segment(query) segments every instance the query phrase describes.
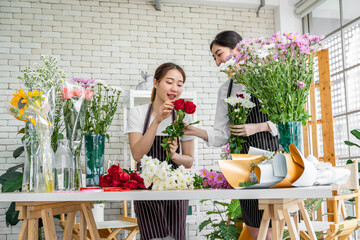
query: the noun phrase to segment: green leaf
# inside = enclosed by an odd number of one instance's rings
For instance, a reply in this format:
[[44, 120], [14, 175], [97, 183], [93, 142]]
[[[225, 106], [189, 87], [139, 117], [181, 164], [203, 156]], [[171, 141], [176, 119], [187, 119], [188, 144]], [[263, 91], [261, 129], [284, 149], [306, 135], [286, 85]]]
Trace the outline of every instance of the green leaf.
[[2, 192], [13, 192], [17, 190], [20, 190], [22, 186], [22, 182], [23, 176], [22, 174], [14, 178], [6, 180], [3, 184], [2, 187]]
[[206, 215], [221, 214], [227, 212], [225, 210], [223, 211], [208, 211], [207, 210]]
[[17, 135], [21, 133], [24, 134], [25, 134], [25, 128], [23, 128], [19, 130], [17, 134]]
[[349, 146], [358, 146], [356, 147], [360, 148], [360, 146], [352, 142], [348, 141], [344, 141], [345, 144]]
[[24, 151], [24, 146], [22, 146], [18, 147], [15, 151], [14, 149], [13, 156], [15, 159], [21, 155]]
[[15, 178], [21, 175], [22, 177], [23, 173], [19, 172], [12, 171], [10, 172], [6, 171], [8, 172], [6, 172], [2, 175], [0, 177], [0, 184], [2, 184], [3, 185], [5, 181]]
[[22, 164], [19, 164], [8, 169], [6, 172], [13, 172], [20, 168], [23, 168], [24, 167], [24, 163], [20, 163]]
[[212, 201], [209, 199], [202, 199], [204, 200], [200, 200], [200, 202], [201, 204], [207, 201]]
[[226, 207], [230, 204], [224, 202], [220, 202], [215, 200], [215, 201], [212, 202], [215, 204], [216, 204]]
[[211, 218], [208, 219], [200, 223], [199, 228], [200, 233], [205, 227], [211, 223], [212, 223], [212, 222]]
[[15, 226], [20, 220], [18, 219], [19, 211], [16, 211], [15, 208], [15, 202], [12, 202], [9, 207], [7, 211], [6, 212], [6, 223], [7, 227], [11, 226]]
[[360, 129], [355, 129], [351, 131], [349, 132], [358, 139], [360, 140]]
[[236, 199], [233, 199], [229, 205], [228, 207], [228, 211], [227, 215], [233, 217], [238, 217], [242, 213], [240, 205], [240, 201]]
[[230, 225], [226, 226], [222, 225], [221, 227], [220, 225], [220, 230], [222, 235], [224, 238], [224, 239], [228, 240], [232, 240], [237, 239], [237, 229], [234, 225]]

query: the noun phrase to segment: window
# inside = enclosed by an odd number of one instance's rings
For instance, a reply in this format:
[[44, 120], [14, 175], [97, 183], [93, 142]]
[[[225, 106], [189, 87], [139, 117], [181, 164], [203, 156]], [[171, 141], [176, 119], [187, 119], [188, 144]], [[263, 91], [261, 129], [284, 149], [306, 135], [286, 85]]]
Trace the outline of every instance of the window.
[[[360, 0], [327, 0], [319, 5], [303, 18], [304, 31], [314, 35], [325, 35], [323, 49], [329, 48], [330, 70], [332, 85], [332, 103], [334, 119], [334, 131], [335, 153], [339, 158], [336, 165], [344, 165], [347, 159], [360, 159], [360, 150], [355, 147], [349, 147], [343, 143], [347, 140], [358, 142], [358, 140], [350, 134], [350, 131], [356, 128], [360, 128], [360, 13]], [[319, 127], [318, 135], [319, 147], [319, 155], [322, 156], [322, 138], [321, 127]], [[318, 88], [316, 92], [317, 110], [317, 115], [320, 119], [320, 99]], [[318, 74], [315, 73], [315, 81], [318, 81]]]

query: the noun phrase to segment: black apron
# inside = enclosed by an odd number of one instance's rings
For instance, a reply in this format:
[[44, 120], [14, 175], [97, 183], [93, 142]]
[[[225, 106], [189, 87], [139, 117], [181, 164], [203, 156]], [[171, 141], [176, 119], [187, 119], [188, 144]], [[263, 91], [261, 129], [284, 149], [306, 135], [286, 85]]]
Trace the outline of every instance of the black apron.
[[[138, 222], [140, 233], [140, 240], [150, 240], [154, 238], [164, 238], [168, 236], [172, 236], [177, 240], [186, 240], [186, 217], [189, 204], [189, 200], [149, 200], [147, 201], [134, 201], [134, 209]], [[150, 150], [146, 155], [160, 160], [161, 161], [165, 161], [166, 157], [166, 151], [161, 146], [162, 140], [168, 136], [155, 136], [153, 144]], [[148, 109], [145, 120], [143, 135], [146, 133], [152, 113], [153, 104], [151, 104]], [[176, 152], [180, 154], [180, 142], [178, 138], [178, 148]], [[170, 162], [175, 170], [178, 166], [170, 160]], [[172, 113], [172, 121], [175, 121], [175, 110]], [[138, 170], [141, 170], [141, 165], [137, 164]]]
[[[247, 154], [249, 150], [250, 146], [262, 149], [271, 151], [275, 151], [279, 149], [278, 137], [276, 135], [274, 138], [270, 132], [260, 132], [253, 135], [244, 138], [245, 142], [243, 145], [242, 154]], [[240, 203], [242, 211], [242, 216], [246, 225], [257, 228], [259, 229], [263, 213], [263, 210], [258, 209], [258, 199], [253, 199], [241, 200], [240, 198]], [[268, 116], [260, 111], [261, 107], [258, 99], [251, 95], [251, 101], [256, 104], [252, 109], [247, 119], [246, 123], [260, 123], [264, 122], [269, 121]], [[233, 81], [231, 78], [229, 85], [227, 95], [227, 99], [231, 94]]]

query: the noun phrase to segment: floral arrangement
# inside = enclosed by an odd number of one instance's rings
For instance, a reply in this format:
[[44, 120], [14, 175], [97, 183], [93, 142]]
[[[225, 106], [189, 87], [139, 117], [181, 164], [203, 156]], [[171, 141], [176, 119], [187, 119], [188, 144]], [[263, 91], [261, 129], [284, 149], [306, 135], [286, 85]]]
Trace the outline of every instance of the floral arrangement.
[[220, 154], [220, 158], [223, 160], [230, 159], [231, 155], [230, 154], [230, 146], [228, 142], [224, 147], [222, 147], [221, 151], [223, 152]]
[[71, 81], [66, 83], [66, 87], [61, 91], [62, 100], [64, 101], [63, 111], [65, 128], [66, 130], [66, 136], [70, 143], [71, 150], [75, 158], [74, 160], [75, 166], [75, 174], [74, 189], [79, 189], [81, 185], [80, 154], [83, 136], [84, 135], [85, 119], [86, 112], [87, 106], [91, 100], [93, 96], [93, 92], [88, 89], [89, 85], [95, 81], [93, 79], [89, 79], [73, 78]]
[[122, 91], [121, 88], [108, 86], [105, 82], [101, 81], [95, 81], [95, 84], [91, 85], [90, 89], [95, 93], [92, 100], [88, 105], [86, 111], [86, 121], [85, 125], [84, 130], [86, 134], [105, 134], [107, 139], [109, 140], [109, 136], [107, 133], [108, 128], [109, 128], [112, 121], [115, 113], [117, 109], [119, 98]]
[[145, 155], [141, 160], [142, 172], [140, 176], [144, 179], [145, 188], [149, 188], [152, 184], [152, 189], [160, 191], [162, 190], [185, 189], [193, 189], [194, 187], [193, 182], [194, 184], [194, 175], [182, 165], [178, 167], [175, 171], [170, 164], [165, 161], [161, 162], [158, 159], [149, 157]]
[[17, 78], [22, 81], [24, 85], [29, 91], [34, 92], [35, 90], [42, 91], [44, 95], [49, 96], [48, 102], [54, 110], [54, 116], [50, 116], [55, 120], [52, 121], [53, 125], [52, 133], [51, 138], [51, 142], [53, 150], [56, 151], [57, 147], [57, 140], [62, 137], [61, 130], [62, 103], [60, 94], [61, 86], [65, 79], [66, 75], [63, 70], [59, 68], [57, 58], [49, 56], [41, 55], [41, 60], [43, 61], [43, 65], [38, 64], [34, 64], [33, 68], [27, 67], [21, 70], [22, 75]]
[[[251, 110], [255, 105], [250, 99], [251, 95], [247, 93], [239, 93], [234, 97], [230, 97], [225, 99], [226, 104], [227, 102], [228, 110], [228, 115], [230, 119], [230, 124], [233, 125], [240, 125], [245, 124]], [[230, 153], [233, 153], [240, 154], [243, 148], [242, 144], [246, 142], [242, 136], [231, 135], [229, 142]]]
[[144, 179], [139, 175], [141, 174], [135, 171], [128, 171], [124, 170], [117, 165], [112, 165], [108, 170], [108, 174], [104, 175], [105, 176], [100, 176], [99, 182], [99, 186], [103, 188], [106, 187], [126, 187], [132, 189], [132, 190], [137, 189], [146, 189], [145, 185], [144, 184]]
[[320, 40], [324, 37], [315, 36], [307, 34], [301, 35], [297, 33], [293, 33], [285, 32], [282, 36], [278, 33], [273, 34], [271, 40], [265, 40], [262, 38], [251, 40], [242, 40], [236, 47], [237, 52], [229, 56], [229, 61], [223, 65], [221, 71], [225, 72], [234, 79], [236, 83], [245, 85], [248, 92], [260, 100], [263, 105], [261, 111], [269, 115], [269, 120], [275, 123], [283, 123], [291, 121], [301, 121], [304, 123], [310, 116], [304, 108], [306, 102], [313, 76], [313, 67], [315, 54], [313, 54], [321, 44]]
[[209, 171], [205, 169], [201, 169], [200, 171], [200, 175], [203, 179], [203, 184], [202, 184], [204, 188], [209, 188], [220, 189], [224, 188], [225, 189], [230, 189], [232, 188], [227, 181], [224, 175], [220, 172], [211, 170]]
[[[184, 122], [183, 121], [184, 117], [185, 119], [186, 114], [194, 114], [196, 110], [196, 105], [191, 101], [186, 101], [183, 99], [179, 99], [174, 102], [174, 108], [176, 112], [176, 120], [163, 131], [163, 133], [165, 133], [169, 135], [169, 137], [162, 140], [164, 142], [160, 145], [167, 151], [166, 161], [168, 162], [170, 158], [170, 145], [169, 147], [168, 141], [169, 139], [172, 143], [176, 137], [180, 137], [184, 135], [183, 131], [186, 127]], [[199, 123], [199, 121], [197, 121], [193, 123], [189, 123], [188, 125], [193, 125]]]

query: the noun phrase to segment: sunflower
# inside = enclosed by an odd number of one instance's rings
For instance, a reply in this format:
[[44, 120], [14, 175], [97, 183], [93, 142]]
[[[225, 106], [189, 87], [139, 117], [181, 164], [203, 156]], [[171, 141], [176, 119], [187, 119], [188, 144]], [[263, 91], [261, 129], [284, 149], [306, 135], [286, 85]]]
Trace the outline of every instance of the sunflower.
[[19, 109], [24, 109], [24, 111], [27, 107], [28, 99], [28, 97], [25, 92], [21, 89], [19, 89], [19, 90], [16, 94], [12, 95], [14, 96], [11, 101], [11, 104]]
[[32, 92], [30, 91], [29, 90], [28, 95], [30, 98], [35, 98], [33, 97], [39, 96], [40, 97], [42, 95], [43, 91], [39, 91], [35, 90]]

